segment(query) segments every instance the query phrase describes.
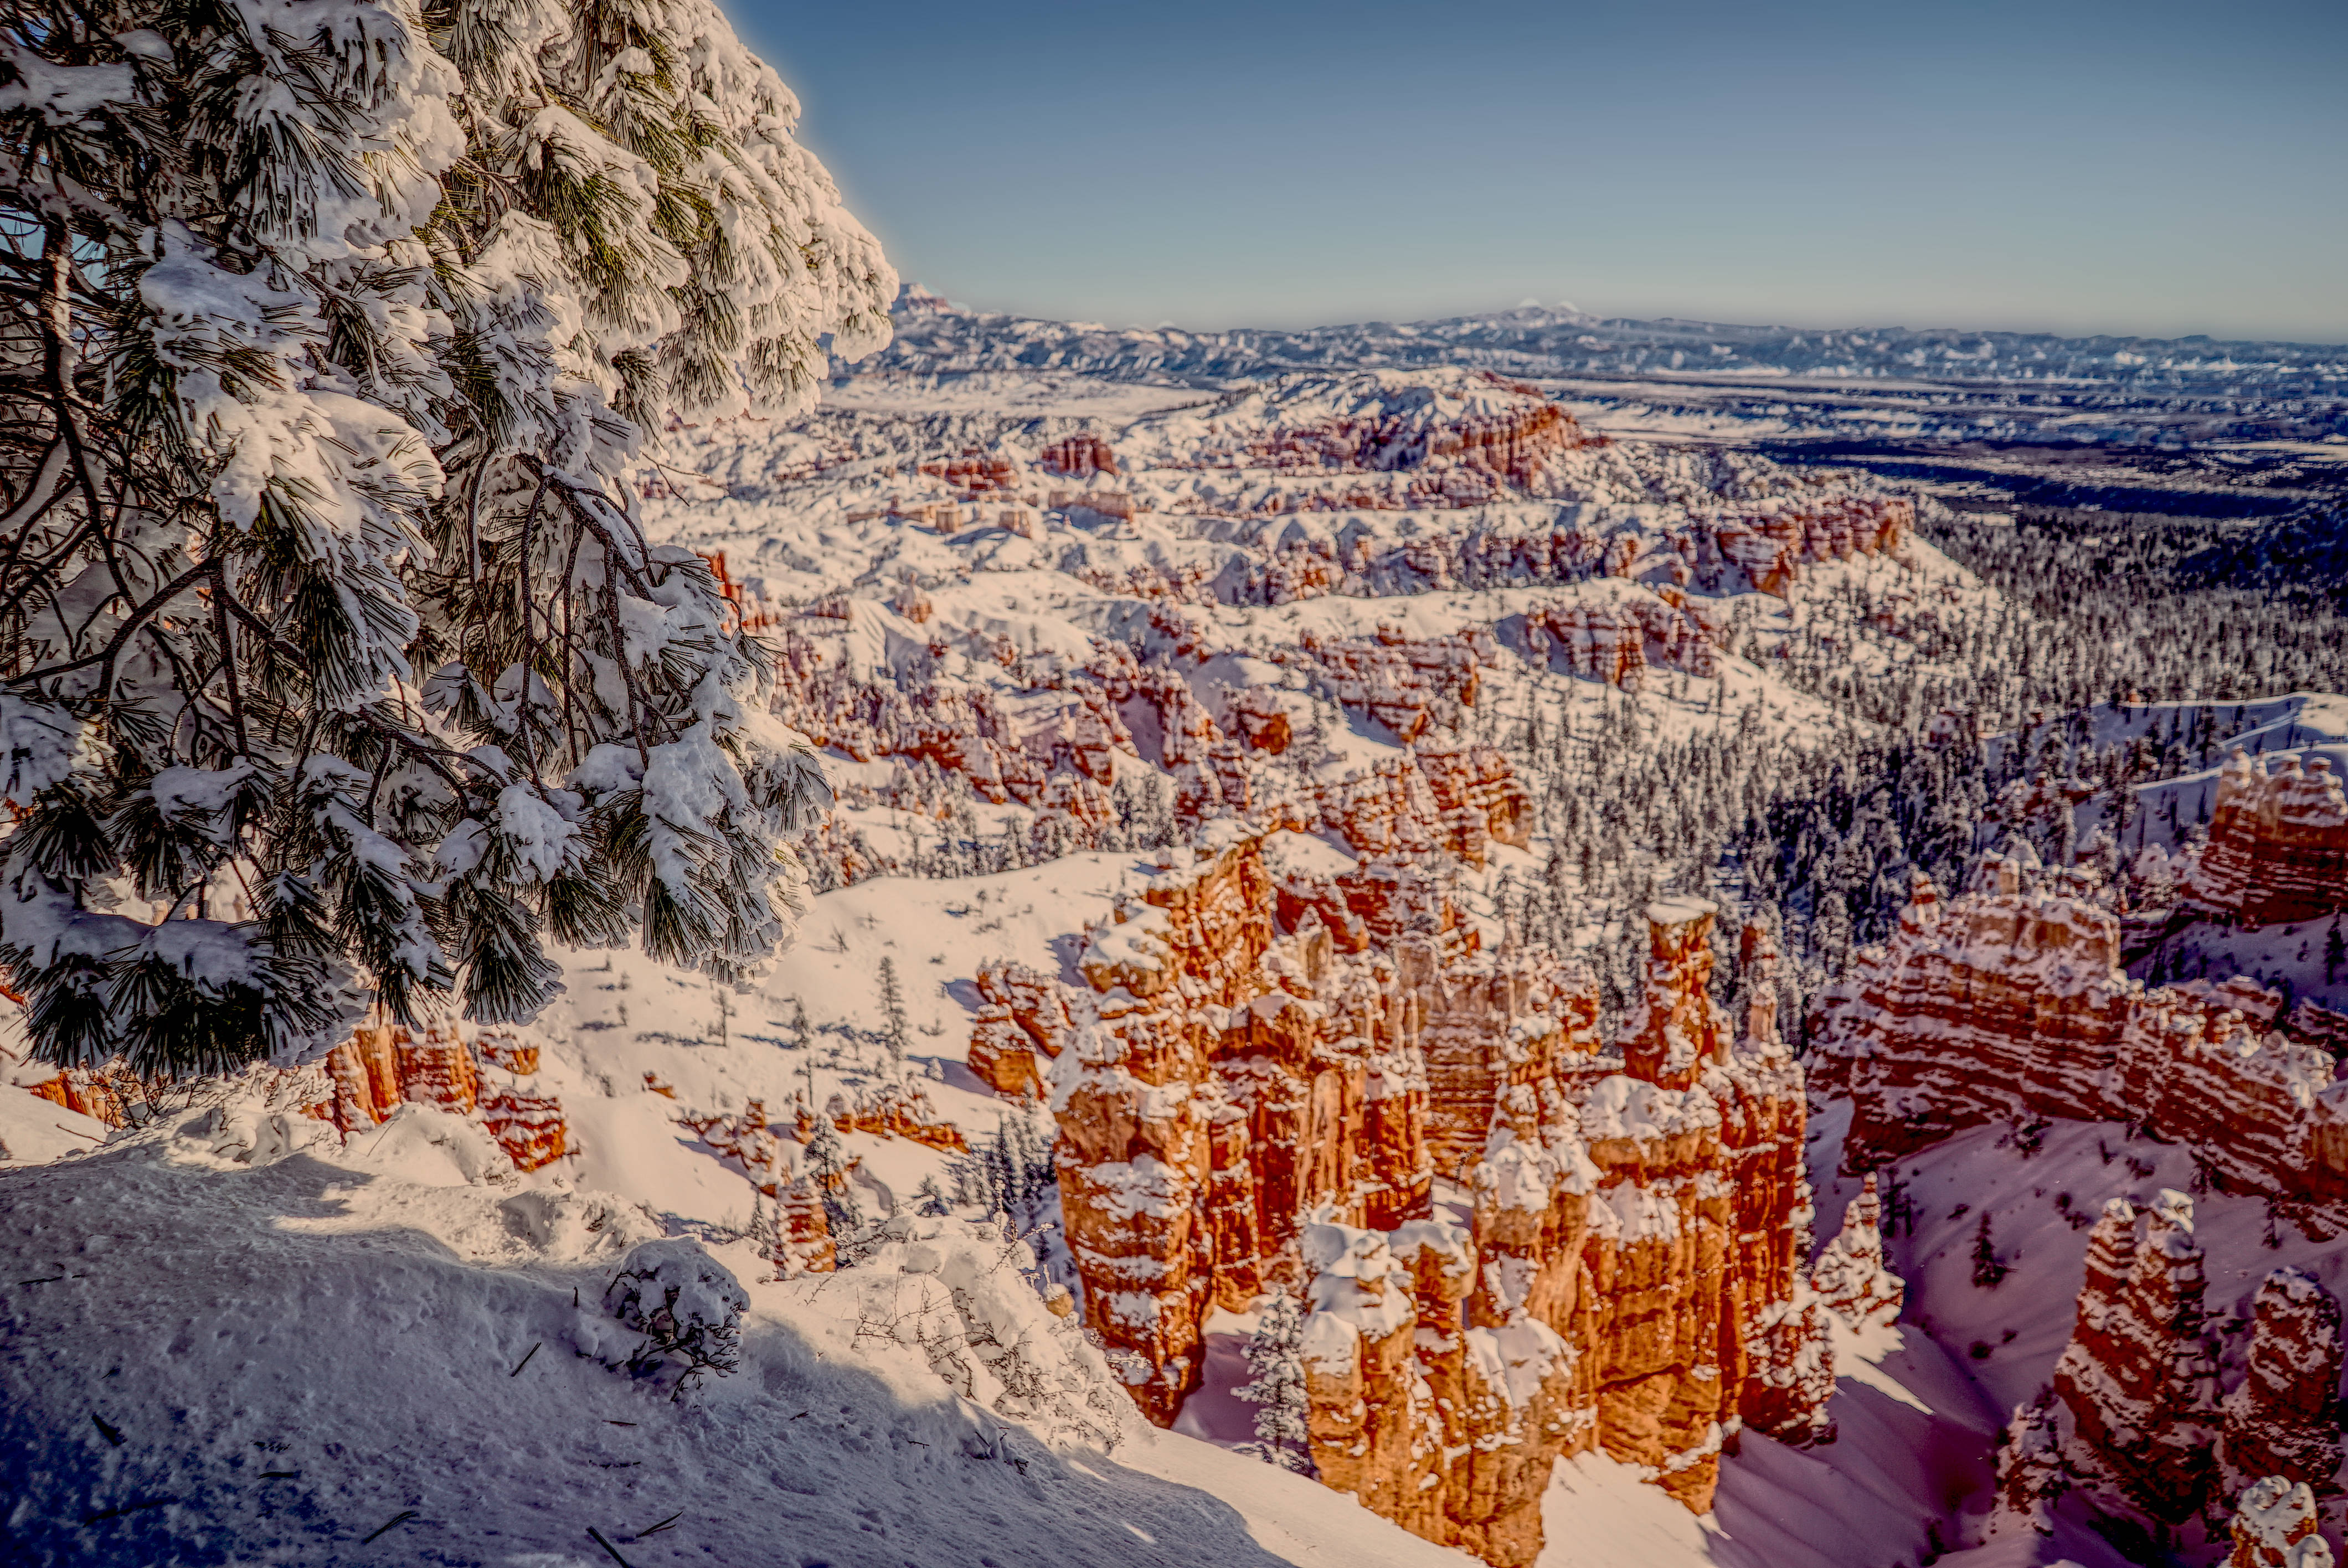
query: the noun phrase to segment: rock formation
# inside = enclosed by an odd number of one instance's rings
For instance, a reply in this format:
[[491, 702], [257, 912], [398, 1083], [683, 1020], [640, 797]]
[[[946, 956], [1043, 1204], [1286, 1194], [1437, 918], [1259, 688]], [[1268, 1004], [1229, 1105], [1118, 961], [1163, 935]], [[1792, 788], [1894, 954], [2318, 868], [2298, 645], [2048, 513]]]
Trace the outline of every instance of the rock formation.
[[2242, 1491], [2230, 1527], [2231, 1551], [2225, 1568], [2333, 1568], [2333, 1556], [2328, 1544], [2317, 1533], [2319, 1516], [2310, 1484], [2274, 1475], [2253, 1482]]
[[1913, 506], [1902, 500], [1841, 496], [1721, 514], [1711, 525], [1719, 553], [1743, 569], [1759, 592], [1783, 596], [1806, 563], [1895, 552], [1913, 530]]
[[[470, 1045], [453, 1017], [428, 1020], [418, 1033], [390, 1022], [362, 1027], [316, 1065], [291, 1071], [265, 1069], [271, 1103], [333, 1125], [345, 1138], [383, 1122], [401, 1103], [417, 1103], [480, 1122], [520, 1171], [531, 1171], [563, 1156], [567, 1128], [559, 1101], [535, 1092], [540, 1050], [507, 1025], [488, 1026]], [[73, 1069], [26, 1086], [37, 1096], [118, 1127], [129, 1123], [130, 1104], [147, 1099], [147, 1088], [118, 1065], [102, 1070]]]
[[2220, 770], [2207, 843], [2190, 867], [2182, 889], [2185, 904], [2231, 923], [2252, 927], [2318, 919], [2348, 907], [2348, 798], [2325, 757], [2252, 757], [2237, 747]]
[[1898, 1319], [1904, 1301], [1905, 1283], [1886, 1266], [1880, 1223], [1881, 1207], [1875, 1173], [1866, 1174], [1861, 1192], [1846, 1209], [1841, 1229], [1822, 1252], [1810, 1275], [1811, 1289], [1821, 1306], [1833, 1312], [1855, 1328], [1871, 1325], [1888, 1327]]
[[536, 1091], [540, 1048], [524, 1042], [510, 1026], [489, 1026], [469, 1047], [453, 1019], [427, 1023], [420, 1039], [396, 1023], [362, 1028], [327, 1056], [324, 1068], [334, 1091], [329, 1115], [345, 1136], [379, 1123], [401, 1102], [426, 1103], [453, 1114], [478, 1117], [520, 1171], [535, 1170], [563, 1156], [568, 1134], [559, 1101]]
[[2064, 1459], [2064, 1428], [2061, 1409], [2049, 1388], [2036, 1400], [2017, 1408], [2001, 1437], [1996, 1463], [1996, 1499], [1988, 1525], [1988, 1533], [1996, 1537], [2024, 1531], [2042, 1535], [2053, 1534], [2053, 1506], [2069, 1488], [2069, 1475]]
[[[1251, 399], [1256, 417], [1229, 419], [1181, 452], [1169, 454], [1167, 466], [1272, 470], [1286, 474], [1363, 477], [1317, 493], [1356, 505], [1468, 506], [1509, 490], [1539, 490], [1554, 458], [1579, 446], [1602, 444], [1536, 389], [1485, 373], [1425, 374], [1373, 372], [1302, 379]], [[1392, 482], [1372, 483], [1367, 477], [1391, 475]]]
[[1115, 453], [1107, 441], [1097, 435], [1081, 434], [1047, 444], [1038, 453], [1038, 464], [1052, 474], [1069, 478], [1087, 478], [1096, 474], [1117, 475], [1119, 471]]
[[[123, 1071], [77, 1068], [56, 1071], [55, 1075], [24, 1085], [29, 1091], [64, 1108], [118, 1128], [129, 1123], [126, 1102], [144, 1099], [143, 1086]], [[306, 1114], [317, 1115], [318, 1112], [305, 1108]]]
[[[1476, 698], [1478, 644], [1474, 639], [1360, 638], [1309, 644], [1292, 659], [1329, 677], [1345, 702], [1388, 723], [1416, 746], [1334, 778], [1294, 765], [1291, 719], [1262, 692], [1232, 702], [1228, 733], [1173, 661], [1138, 663], [1122, 644], [1097, 643], [1083, 666], [1025, 661], [1015, 650], [995, 649], [998, 663], [1019, 666], [1027, 689], [1014, 700], [976, 681], [855, 671], [845, 650], [860, 618], [896, 615], [867, 602], [832, 601], [818, 605], [777, 641], [782, 664], [791, 672], [778, 712], [793, 728], [861, 762], [891, 757], [911, 774], [929, 774], [992, 804], [1020, 803], [1037, 811], [1030, 837], [1040, 851], [1098, 848], [1118, 818], [1110, 793], [1123, 753], [1128, 769], [1144, 762], [1124, 715], [1156, 730], [1156, 763], [1172, 784], [1175, 815], [1185, 825], [1228, 816], [1263, 828], [1334, 829], [1364, 854], [1450, 852], [1480, 866], [1493, 843], [1525, 844], [1529, 799], [1498, 749], [1460, 740], [1451, 724]], [[801, 849], [827, 862], [835, 883], [870, 874], [858, 847], [818, 833]], [[933, 800], [896, 786], [867, 802], [935, 815]], [[960, 656], [933, 638], [932, 669]]]
[[1523, 616], [1525, 645], [1537, 667], [1560, 668], [1570, 673], [1632, 691], [1644, 689], [1647, 671], [1656, 665], [1708, 679], [1719, 671], [1715, 648], [1700, 621], [1652, 593], [1622, 592], [1601, 598], [1584, 598], [1527, 609]]
[[2254, 1299], [2252, 1334], [2242, 1382], [2224, 1401], [2220, 1455], [2225, 1484], [2233, 1490], [2271, 1476], [2329, 1490], [2343, 1458], [2338, 1401], [2343, 1367], [2342, 1313], [2339, 1302], [2311, 1276], [2297, 1269], [2280, 1268], [2270, 1273]]
[[1860, 951], [1847, 975], [1821, 993], [1812, 1021], [1818, 1081], [1855, 1105], [1845, 1162], [1855, 1170], [1884, 1163], [1967, 1126], [2043, 1118], [2124, 1121], [2194, 1149], [2216, 1179], [2230, 1187], [2296, 1200], [2348, 1201], [2348, 1085], [2333, 1082], [2333, 1057], [2319, 1044], [2293, 1038], [2303, 1014], [2282, 1014], [2280, 996], [2246, 980], [2147, 989], [2119, 968], [2118, 923], [2090, 873], [2076, 868], [2045, 876], [2025, 851], [1986, 858], [1969, 893], [1946, 904], [1921, 875], [1898, 929], [1887, 943]]
[[[2275, 1269], [2259, 1290], [2242, 1381], [2219, 1403], [2219, 1363], [2204, 1319], [2205, 1272], [2189, 1197], [2166, 1189], [2142, 1213], [2123, 1197], [2107, 1201], [2089, 1236], [2075, 1331], [2056, 1365], [2049, 1393], [2015, 1412], [2000, 1460], [2000, 1521], [2025, 1521], [2044, 1532], [2054, 1501], [2070, 1490], [2085, 1491], [2097, 1504], [2176, 1527], [2236, 1488], [2264, 1498], [2255, 1509], [2271, 1510], [2293, 1486], [2330, 1488], [2342, 1459], [2336, 1411], [2343, 1361], [2340, 1306], [2312, 1276], [2292, 1268]], [[2283, 1556], [2240, 1557], [2243, 1526], [2237, 1521], [2237, 1562], [2283, 1563]], [[2291, 1542], [2268, 1533], [2260, 1539], [2279, 1553]]]
[[[1807, 1254], [1802, 1076], [1762, 1008], [1759, 1032], [1738, 1041], [1710, 996], [1712, 907], [1692, 899], [1654, 906], [1646, 996], [1619, 1050], [1601, 1049], [1594, 980], [1581, 966], [1512, 944], [1487, 949], [1431, 875], [1406, 863], [1370, 863], [1336, 875], [1299, 870], [1251, 833], [1233, 830], [1186, 852], [1085, 935], [1080, 993], [1003, 965], [986, 973], [973, 1063], [1005, 1093], [1048, 1082], [1067, 1238], [1086, 1286], [1086, 1312], [1146, 1413], [1169, 1423], [1201, 1371], [1200, 1323], [1211, 1306], [1243, 1310], [1273, 1282], [1303, 1295], [1313, 1454], [1323, 1479], [1419, 1533], [1507, 1564], [1529, 1562], [1540, 1547], [1539, 1500], [1555, 1457], [1595, 1447], [1650, 1470], [1691, 1509], [1708, 1508], [1721, 1449], [1747, 1423], [1798, 1441], [1822, 1438], [1832, 1379], [1819, 1307], [1797, 1276]], [[1471, 1214], [1464, 1226], [1430, 1212], [1437, 1173]]]
[[2217, 1428], [2216, 1365], [2204, 1335], [2203, 1306], [2206, 1279], [2202, 1251], [2192, 1234], [2192, 1202], [2184, 1194], [2165, 1189], [2147, 1214], [2147, 1226], [2123, 1280], [2108, 1274], [2121, 1224], [2131, 1218], [2125, 1204], [2107, 1206], [2079, 1303], [2076, 1327], [2054, 1372], [2054, 1389], [2070, 1417], [2071, 1435], [2065, 1457], [2073, 1472], [2106, 1483], [2138, 1511], [2172, 1527], [2195, 1515], [2208, 1501], [2215, 1476], [2210, 1452]]

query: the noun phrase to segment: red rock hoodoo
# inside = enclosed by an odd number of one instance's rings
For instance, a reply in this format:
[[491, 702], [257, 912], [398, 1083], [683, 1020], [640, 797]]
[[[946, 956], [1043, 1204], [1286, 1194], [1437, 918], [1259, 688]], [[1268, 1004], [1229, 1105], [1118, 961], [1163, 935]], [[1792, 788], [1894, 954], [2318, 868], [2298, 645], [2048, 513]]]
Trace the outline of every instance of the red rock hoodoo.
[[2317, 1533], [2320, 1521], [2313, 1493], [2308, 1483], [2277, 1476], [2261, 1479], [2242, 1491], [2230, 1526], [2231, 1549], [2225, 1568], [2333, 1568], [2334, 1559], [2327, 1542]]
[[[1713, 907], [1690, 899], [1655, 905], [1646, 999], [1619, 1053], [1600, 1047], [1595, 982], [1582, 966], [1532, 948], [1485, 949], [1428, 872], [1390, 862], [1331, 875], [1285, 867], [1286, 851], [1234, 830], [1089, 929], [1078, 963], [1090, 989], [1076, 992], [1006, 966], [988, 970], [973, 1063], [1006, 1092], [1046, 1081], [1057, 1123], [1063, 1210], [1088, 1317], [1151, 1418], [1169, 1423], [1202, 1370], [1201, 1323], [1212, 1307], [1244, 1310], [1272, 1284], [1303, 1295], [1314, 1459], [1326, 1481], [1420, 1534], [1508, 1564], [1529, 1562], [1540, 1547], [1539, 1501], [1555, 1457], [1594, 1448], [1645, 1467], [1693, 1510], [1708, 1509], [1722, 1446], [1746, 1424], [1801, 1441], [1822, 1436], [1832, 1380], [1819, 1307], [1797, 1276], [1807, 1253], [1802, 1074], [1761, 1008], [1762, 1032], [1737, 1040], [1709, 995]], [[1437, 1176], [1468, 1224], [1436, 1216]]]
[[2336, 1407], [2343, 1361], [2340, 1306], [2314, 1278], [2294, 1268], [2275, 1269], [2259, 1290], [2242, 1382], [2221, 1403], [2218, 1398], [2220, 1362], [2205, 1318], [2206, 1272], [2188, 1196], [2166, 1189], [2142, 1214], [2125, 1198], [2108, 1200], [2089, 1237], [2075, 1332], [2055, 1367], [2050, 1396], [2014, 1412], [2001, 1465], [2001, 1516], [2025, 1518], [2043, 1530], [2052, 1499], [2076, 1489], [2172, 1528], [2201, 1512], [2230, 1489], [2331, 1485], [2343, 1457]]
[[1886, 1265], [1880, 1224], [1881, 1207], [1875, 1173], [1868, 1173], [1860, 1194], [1846, 1209], [1842, 1228], [1823, 1250], [1811, 1274], [1811, 1287], [1820, 1305], [1857, 1327], [1870, 1324], [1888, 1326], [1898, 1320], [1904, 1299], [1905, 1285]]
[[2055, 1367], [2053, 1388], [2071, 1423], [2064, 1459], [2074, 1474], [2103, 1482], [2140, 1511], [2172, 1526], [2200, 1512], [2214, 1480], [2210, 1451], [2217, 1427], [2216, 1364], [2204, 1337], [2203, 1301], [2207, 1283], [2202, 1250], [2192, 1235], [2192, 1204], [2184, 1194], [2164, 1190], [2146, 1217], [2147, 1228], [2123, 1276], [2110, 1271], [2135, 1216], [2124, 1200], [2114, 1200], [2096, 1226], [2075, 1334]]
[[2220, 1454], [2224, 1481], [2236, 1490], [2265, 1477], [2278, 1476], [2329, 1490], [2342, 1460], [2342, 1435], [2336, 1410], [2343, 1368], [2342, 1311], [2339, 1302], [2311, 1276], [2298, 1269], [2280, 1268], [2271, 1272], [2254, 1298], [2252, 1335], [2242, 1383], [2224, 1400]]

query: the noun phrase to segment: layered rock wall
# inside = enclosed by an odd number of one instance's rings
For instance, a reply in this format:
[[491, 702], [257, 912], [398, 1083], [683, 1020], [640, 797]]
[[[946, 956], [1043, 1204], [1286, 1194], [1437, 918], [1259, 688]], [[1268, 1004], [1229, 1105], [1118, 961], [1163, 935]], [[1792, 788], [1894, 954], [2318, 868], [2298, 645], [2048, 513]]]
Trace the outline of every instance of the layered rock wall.
[[2348, 798], [2325, 757], [2253, 758], [2238, 747], [2220, 770], [2207, 843], [2192, 865], [2181, 889], [2186, 905], [2232, 923], [2251, 927], [2319, 919], [2348, 907]]
[[1848, 975], [1822, 993], [1812, 1021], [1820, 1084], [1855, 1105], [1845, 1160], [1855, 1169], [1886, 1163], [1960, 1129], [1996, 1121], [2062, 1118], [2125, 1121], [2194, 1148], [2219, 1182], [2294, 1201], [2348, 1202], [2348, 1085], [2333, 1082], [2333, 1058], [2321, 1045], [2292, 1037], [2300, 1013], [2281, 1014], [2281, 997], [2247, 981], [2147, 988], [2120, 968], [2117, 918], [2086, 872], [2044, 875], [2024, 854], [1987, 857], [1970, 892], [1946, 904], [1921, 876], [1890, 941], [1861, 951]]

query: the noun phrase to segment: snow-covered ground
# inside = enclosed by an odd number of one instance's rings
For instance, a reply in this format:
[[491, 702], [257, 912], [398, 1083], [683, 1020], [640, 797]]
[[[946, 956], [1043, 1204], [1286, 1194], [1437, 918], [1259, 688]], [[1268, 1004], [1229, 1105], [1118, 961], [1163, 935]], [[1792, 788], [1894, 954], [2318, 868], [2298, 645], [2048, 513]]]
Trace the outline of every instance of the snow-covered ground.
[[1369, 1564], [1416, 1568], [1459, 1562], [1313, 1483], [1135, 1420], [1111, 1450], [1060, 1445], [952, 1391], [920, 1350], [875, 1327], [872, 1290], [854, 1274], [765, 1285], [750, 1246], [703, 1235], [750, 1296], [740, 1370], [681, 1399], [587, 1357], [605, 1286], [632, 1245], [675, 1222], [563, 1175], [476, 1181], [362, 1140], [245, 1163], [215, 1151], [201, 1109], [181, 1122], [48, 1165], [0, 1173], [1, 1452], [8, 1453], [0, 1553], [9, 1563], [469, 1563], [578, 1568], [611, 1561], [596, 1532], [629, 1563], [827, 1564]]

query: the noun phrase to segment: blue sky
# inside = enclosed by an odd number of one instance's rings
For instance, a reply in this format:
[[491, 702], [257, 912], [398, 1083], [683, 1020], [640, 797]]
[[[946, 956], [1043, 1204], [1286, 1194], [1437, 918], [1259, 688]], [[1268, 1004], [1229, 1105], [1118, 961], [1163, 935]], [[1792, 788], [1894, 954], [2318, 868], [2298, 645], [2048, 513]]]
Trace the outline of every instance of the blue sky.
[[1051, 4], [829, 5], [720, 0], [806, 104], [805, 133], [907, 278], [983, 307], [1066, 318], [1204, 327], [1416, 318], [1560, 300], [1609, 314], [1818, 324], [1996, 327], [2348, 341], [2348, 4], [2254, 0], [2213, 5], [2093, 3], [1673, 5], [1189, 4], [1125, 7]]

